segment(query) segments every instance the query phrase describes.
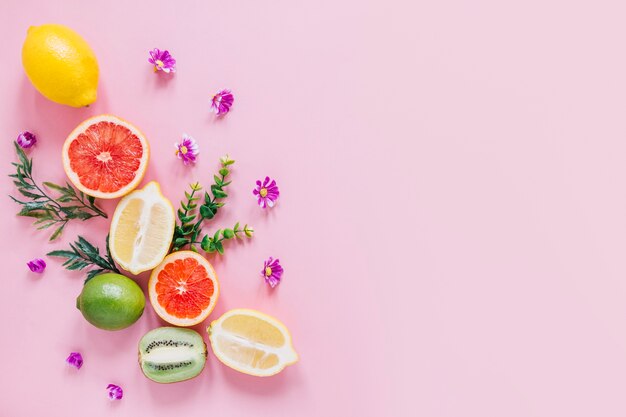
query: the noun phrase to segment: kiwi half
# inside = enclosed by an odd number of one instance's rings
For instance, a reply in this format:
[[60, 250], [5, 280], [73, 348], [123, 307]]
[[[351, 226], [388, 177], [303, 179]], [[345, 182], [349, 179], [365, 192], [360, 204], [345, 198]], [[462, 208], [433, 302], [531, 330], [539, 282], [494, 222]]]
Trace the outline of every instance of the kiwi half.
[[143, 336], [139, 343], [139, 362], [144, 375], [148, 378], [159, 383], [172, 383], [194, 378], [202, 371], [206, 363], [207, 347], [201, 335], [194, 330], [174, 327], [160, 327], [150, 331]]

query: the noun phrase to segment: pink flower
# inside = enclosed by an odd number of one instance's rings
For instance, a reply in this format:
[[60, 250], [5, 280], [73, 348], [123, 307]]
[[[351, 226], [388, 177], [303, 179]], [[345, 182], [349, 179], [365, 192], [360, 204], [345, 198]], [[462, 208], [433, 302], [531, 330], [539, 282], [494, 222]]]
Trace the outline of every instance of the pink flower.
[[37, 258], [30, 261], [26, 264], [32, 272], [39, 273], [43, 273], [46, 267], [46, 264], [44, 260], [39, 258]]
[[175, 144], [177, 157], [182, 160], [185, 165], [187, 165], [190, 163], [195, 163], [199, 153], [199, 149], [196, 140], [186, 134], [183, 134], [183, 138], [181, 142]]
[[19, 134], [16, 140], [16, 141], [21, 148], [26, 149], [32, 147], [37, 141], [36, 135], [28, 131], [24, 131], [20, 133]]
[[275, 180], [271, 180], [270, 184], [270, 178], [266, 176], [265, 181], [264, 179], [263, 184], [260, 180], [256, 181], [257, 187], [253, 190], [253, 194], [257, 196], [259, 206], [263, 208], [269, 207], [273, 207], [280, 194], [280, 193]]
[[149, 52], [150, 56], [148, 62], [154, 65], [154, 72], [161, 71], [165, 73], [172, 73], [176, 72], [176, 61], [167, 50], [160, 50], [156, 48]]
[[234, 99], [233, 95], [230, 90], [224, 89], [219, 92], [212, 97], [211, 102], [211, 110], [215, 112], [219, 116], [223, 115], [229, 112], [232, 105], [233, 105]]
[[109, 399], [113, 401], [114, 400], [121, 400], [123, 396], [123, 391], [121, 387], [117, 385], [111, 384], [110, 383], [107, 387]]
[[264, 263], [264, 268], [261, 272], [261, 274], [264, 278], [267, 284], [269, 284], [271, 288], [273, 288], [280, 283], [282, 275], [284, 271], [282, 267], [279, 262], [279, 259], [274, 259], [270, 256]]
[[82, 355], [78, 352], [72, 352], [68, 357], [66, 360], [66, 363], [71, 366], [76, 367], [74, 368], [79, 369], [81, 368], [83, 364], [83, 360]]

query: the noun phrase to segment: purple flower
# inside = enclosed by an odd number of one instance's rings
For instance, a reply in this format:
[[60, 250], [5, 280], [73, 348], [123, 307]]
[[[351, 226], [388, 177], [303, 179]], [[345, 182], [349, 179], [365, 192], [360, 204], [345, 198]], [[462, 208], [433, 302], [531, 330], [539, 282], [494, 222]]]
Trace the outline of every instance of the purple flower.
[[184, 134], [181, 142], [175, 144], [177, 157], [182, 160], [185, 165], [187, 165], [190, 163], [195, 163], [199, 153], [199, 149], [197, 144], [195, 140], [190, 136]]
[[32, 272], [39, 273], [43, 273], [46, 267], [46, 264], [44, 260], [39, 258], [37, 258], [30, 261], [26, 264]]
[[16, 140], [18, 144], [21, 148], [26, 149], [32, 147], [37, 141], [36, 135], [28, 131], [24, 131], [20, 133], [19, 134]]
[[76, 367], [74, 368], [79, 369], [81, 368], [83, 364], [83, 360], [82, 355], [78, 352], [72, 352], [68, 357], [66, 360], [66, 363], [71, 366]]
[[232, 105], [233, 105], [234, 99], [233, 95], [230, 90], [224, 89], [219, 92], [212, 97], [211, 102], [211, 110], [215, 112], [219, 116], [225, 114], [229, 112]]
[[121, 387], [117, 385], [111, 384], [110, 383], [107, 387], [109, 399], [113, 401], [114, 400], [121, 400], [123, 396], [123, 391]]
[[176, 61], [166, 49], [162, 51], [156, 48], [149, 52], [150, 56], [148, 62], [154, 65], [154, 72], [161, 71], [167, 73], [172, 73], [176, 72]]
[[267, 283], [273, 288], [280, 283], [282, 275], [284, 271], [282, 267], [279, 262], [279, 259], [274, 259], [270, 256], [264, 263], [264, 268], [261, 273]]
[[263, 183], [260, 180], [256, 181], [257, 187], [253, 190], [253, 194], [258, 197], [258, 203], [260, 207], [264, 208], [269, 207], [273, 207], [280, 194], [280, 193], [275, 180], [271, 180], [270, 184], [270, 178], [266, 177]]

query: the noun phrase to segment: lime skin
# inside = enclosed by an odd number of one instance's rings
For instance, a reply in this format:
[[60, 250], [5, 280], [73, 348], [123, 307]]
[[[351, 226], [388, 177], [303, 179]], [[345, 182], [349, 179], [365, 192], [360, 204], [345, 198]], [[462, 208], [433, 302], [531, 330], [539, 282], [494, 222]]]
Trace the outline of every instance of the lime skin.
[[138, 320], [143, 313], [145, 305], [145, 296], [140, 287], [131, 279], [116, 273], [107, 273], [98, 275], [91, 279], [83, 286], [83, 290], [76, 300], [76, 305], [87, 321], [96, 327], [106, 330], [120, 330], [130, 326]]

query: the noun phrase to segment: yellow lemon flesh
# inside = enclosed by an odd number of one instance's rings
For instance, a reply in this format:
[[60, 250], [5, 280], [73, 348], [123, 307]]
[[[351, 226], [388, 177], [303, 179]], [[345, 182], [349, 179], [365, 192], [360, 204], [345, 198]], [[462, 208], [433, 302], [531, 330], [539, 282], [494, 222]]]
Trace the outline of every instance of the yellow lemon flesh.
[[284, 325], [277, 319], [255, 310], [247, 309], [235, 309], [229, 311], [217, 320], [213, 321], [208, 329], [210, 342], [214, 353], [221, 362], [236, 370], [250, 375], [264, 377], [279, 373], [287, 366], [297, 362], [298, 356], [292, 345], [290, 333]]
[[121, 199], [114, 213], [111, 223], [109, 244], [112, 257], [122, 268], [134, 274], [138, 274], [154, 268], [161, 263], [169, 250], [173, 236], [175, 224], [175, 214], [174, 209], [170, 201], [162, 195], [159, 184], [153, 181], [147, 184], [143, 189], [135, 190]]
[[81, 107], [89, 105], [96, 100], [99, 71], [97, 60], [93, 51], [87, 42], [78, 34], [66, 26], [55, 24], [46, 24], [39, 26], [32, 26], [28, 29], [27, 36], [22, 49], [22, 63], [28, 77], [35, 88], [44, 96], [52, 101], [74, 107]]

